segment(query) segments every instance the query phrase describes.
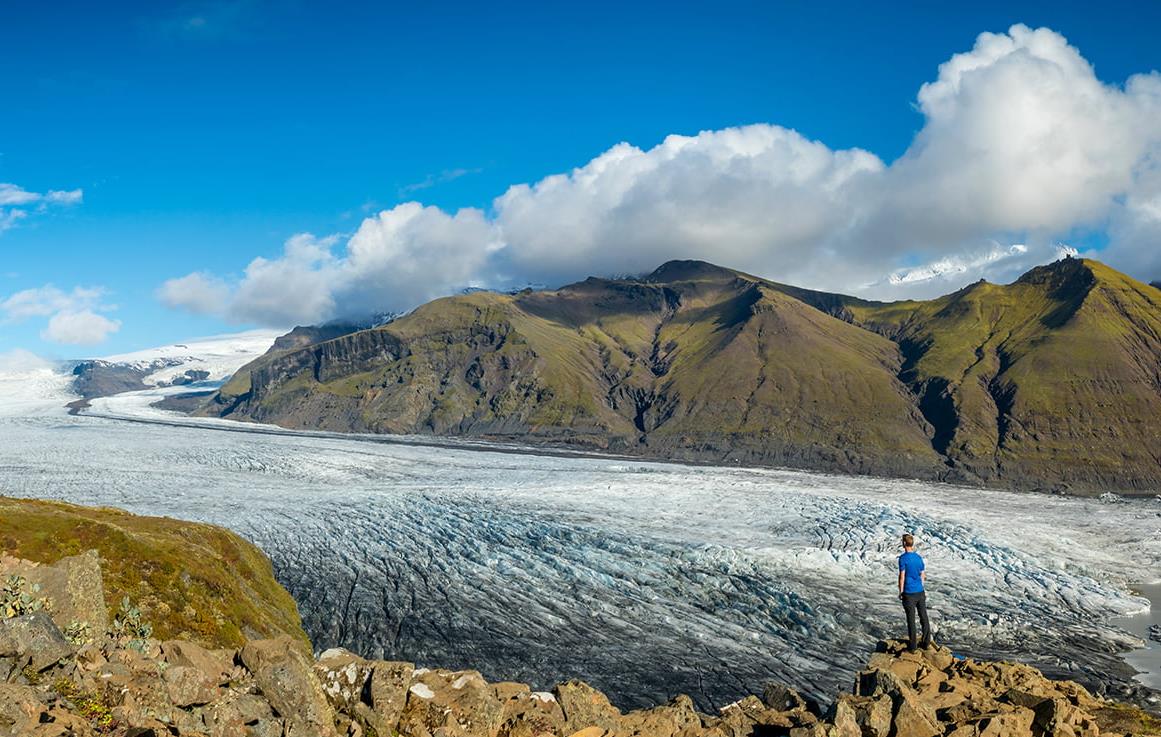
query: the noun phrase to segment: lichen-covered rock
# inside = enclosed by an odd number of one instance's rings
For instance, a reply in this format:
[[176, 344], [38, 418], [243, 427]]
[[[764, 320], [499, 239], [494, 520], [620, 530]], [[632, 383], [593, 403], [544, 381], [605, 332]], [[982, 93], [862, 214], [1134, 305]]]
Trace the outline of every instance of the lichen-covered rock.
[[582, 681], [573, 680], [556, 686], [553, 693], [563, 712], [566, 734], [593, 726], [612, 731], [616, 728], [621, 716], [620, 710], [613, 706], [605, 695]]
[[14, 574], [23, 577], [29, 585], [38, 587], [37, 596], [51, 602], [49, 613], [59, 628], [64, 629], [75, 623], [87, 625], [94, 632], [104, 632], [108, 626], [108, 615], [101, 573], [100, 561], [97, 551], [91, 549], [83, 554], [62, 558], [51, 565], [4, 556], [0, 558], [0, 579]]
[[496, 737], [503, 720], [504, 708], [491, 686], [476, 671], [437, 671], [422, 669], [413, 672], [413, 679], [398, 726], [400, 734], [424, 734], [425, 730], [434, 733], [442, 729], [448, 736], [473, 737]]
[[170, 700], [173, 705], [183, 708], [191, 706], [208, 704], [215, 699], [219, 691], [216, 680], [199, 669], [188, 666], [171, 666], [163, 672], [162, 677]]
[[240, 658], [253, 675], [255, 682], [272, 707], [287, 723], [287, 734], [294, 732], [322, 737], [335, 737], [335, 714], [313, 672], [311, 664], [300, 650], [298, 644], [287, 636], [274, 639], [254, 641], [245, 644], [240, 653]]
[[211, 650], [190, 642], [173, 640], [161, 643], [161, 652], [167, 665], [192, 668], [202, 673], [216, 685], [222, 685], [228, 682], [233, 674], [236, 651], [228, 650]]
[[624, 715], [620, 720], [615, 733], [618, 737], [693, 737], [703, 732], [703, 722], [701, 716], [695, 709], [692, 701], [688, 696], [683, 695], [677, 697], [664, 706], [634, 711]]
[[545, 735], [558, 735], [563, 733], [565, 720], [563, 711], [554, 694], [546, 692], [532, 692], [526, 684], [500, 683], [492, 687], [502, 708], [502, 721], [497, 737], [541, 737]]
[[0, 657], [16, 657], [18, 666], [28, 665], [33, 671], [40, 672], [74, 653], [76, 649], [64, 636], [49, 615], [42, 611], [0, 621]]
[[371, 713], [376, 724], [376, 731], [380, 733], [389, 733], [399, 721], [408, 697], [408, 690], [411, 684], [415, 668], [414, 664], [403, 662], [375, 661], [373, 665], [368, 686]]

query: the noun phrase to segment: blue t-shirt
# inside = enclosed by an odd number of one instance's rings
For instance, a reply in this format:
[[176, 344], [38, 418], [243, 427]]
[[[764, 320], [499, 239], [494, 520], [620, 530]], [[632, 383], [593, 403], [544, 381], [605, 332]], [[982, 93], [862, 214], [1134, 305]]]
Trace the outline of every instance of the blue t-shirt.
[[898, 559], [900, 572], [904, 573], [904, 593], [919, 593], [924, 591], [921, 573], [925, 568], [922, 557], [914, 552], [905, 552]]

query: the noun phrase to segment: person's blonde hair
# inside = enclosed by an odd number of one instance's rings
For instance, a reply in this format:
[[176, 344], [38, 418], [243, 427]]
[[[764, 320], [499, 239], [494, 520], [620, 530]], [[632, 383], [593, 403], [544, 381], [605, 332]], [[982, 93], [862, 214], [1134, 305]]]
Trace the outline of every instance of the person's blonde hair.
[[913, 536], [909, 533], [902, 534], [902, 542], [905, 547], [914, 547], [914, 540]]

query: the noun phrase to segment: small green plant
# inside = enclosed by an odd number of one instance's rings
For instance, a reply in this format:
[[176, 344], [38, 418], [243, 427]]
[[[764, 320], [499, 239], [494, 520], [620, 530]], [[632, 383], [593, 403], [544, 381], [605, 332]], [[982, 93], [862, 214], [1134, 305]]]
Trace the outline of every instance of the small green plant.
[[113, 717], [111, 707], [99, 696], [93, 693], [82, 691], [72, 680], [62, 677], [55, 680], [52, 686], [56, 693], [71, 702], [76, 713], [89, 722], [90, 726], [99, 734], [110, 734], [118, 727], [117, 722]]
[[30, 665], [26, 665], [21, 671], [23, 676], [30, 686], [34, 686], [38, 685], [42, 675]]
[[124, 642], [128, 648], [141, 652], [145, 650], [146, 642], [152, 635], [152, 626], [143, 620], [140, 609], [132, 604], [129, 597], [125, 596], [122, 600], [119, 613], [114, 619], [109, 633], [114, 639]]
[[75, 646], [80, 646], [91, 642], [93, 638], [90, 625], [85, 622], [71, 621], [65, 628], [63, 632], [66, 639]]
[[30, 584], [24, 577], [17, 575], [9, 575], [0, 593], [0, 618], [10, 618], [24, 615], [43, 610], [47, 611], [51, 610], [51, 603], [46, 597], [38, 597], [40, 590], [40, 584]]

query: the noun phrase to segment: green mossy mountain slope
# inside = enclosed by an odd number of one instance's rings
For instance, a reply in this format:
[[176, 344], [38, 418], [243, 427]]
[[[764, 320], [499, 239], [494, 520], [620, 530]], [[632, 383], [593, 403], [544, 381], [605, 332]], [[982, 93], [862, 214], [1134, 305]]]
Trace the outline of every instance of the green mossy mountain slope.
[[701, 262], [672, 261], [640, 280], [591, 279], [553, 291], [482, 292], [436, 300], [382, 327], [274, 349], [239, 372], [201, 412], [298, 428], [384, 433], [418, 433], [564, 445], [678, 459], [773, 464], [834, 471], [909, 476], [1018, 487], [1146, 492], [1161, 486], [1161, 292], [1090, 260], [1068, 259], [1033, 270], [1009, 286], [978, 283], [936, 300], [880, 303], [782, 285]]
[[309, 644], [294, 601], [275, 578], [270, 562], [258, 548], [223, 528], [167, 518], [137, 516], [117, 509], [85, 507], [57, 502], [0, 497], [0, 554], [45, 563], [97, 549], [100, 556], [104, 589], [112, 620], [123, 596], [128, 596], [153, 626], [155, 637], [187, 639], [208, 647], [238, 647], [248, 639], [289, 635], [309, 651]]

